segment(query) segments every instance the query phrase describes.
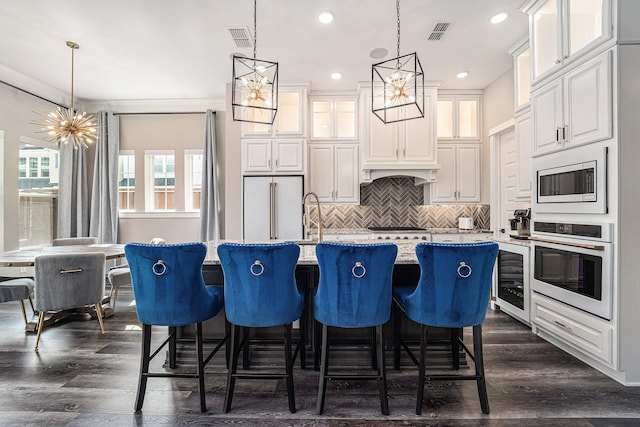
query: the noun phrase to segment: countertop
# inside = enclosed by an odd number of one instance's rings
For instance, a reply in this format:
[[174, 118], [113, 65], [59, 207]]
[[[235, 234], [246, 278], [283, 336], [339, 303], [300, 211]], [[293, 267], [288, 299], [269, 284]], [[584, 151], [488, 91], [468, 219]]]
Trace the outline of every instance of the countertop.
[[[425, 228], [425, 230], [403, 230], [399, 232], [405, 234], [417, 233], [443, 234], [449, 233], [453, 234], [486, 233], [492, 233], [492, 230], [480, 229], [463, 230], [456, 228]], [[331, 228], [327, 229], [323, 229], [323, 234], [342, 235], [352, 235], [361, 234], [365, 235], [375, 233], [375, 232], [366, 228]], [[310, 231], [310, 235], [316, 236], [318, 231], [314, 229]], [[385, 231], [381, 231], [377, 233], [388, 233]]]
[[[423, 242], [419, 240], [395, 240], [393, 241], [385, 241], [385, 243], [392, 243], [396, 244], [398, 248], [398, 252], [395, 263], [396, 265], [403, 264], [418, 264], [415, 249], [416, 245]], [[301, 244], [298, 265], [317, 265], [317, 261], [315, 251], [315, 244]], [[219, 265], [219, 261], [217, 253], [217, 246], [226, 241], [220, 241], [216, 242], [207, 242], [207, 255], [204, 264], [215, 265]], [[378, 244], [383, 244], [382, 242], [369, 239], [364, 239], [360, 240], [353, 240], [348, 243]], [[227, 241], [230, 243], [242, 243], [239, 241]]]

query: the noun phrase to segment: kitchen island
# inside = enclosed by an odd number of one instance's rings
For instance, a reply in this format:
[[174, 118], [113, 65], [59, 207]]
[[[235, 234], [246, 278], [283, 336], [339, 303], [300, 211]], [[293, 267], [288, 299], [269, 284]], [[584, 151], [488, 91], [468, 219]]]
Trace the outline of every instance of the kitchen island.
[[[299, 287], [306, 289], [306, 303], [308, 308], [306, 312], [306, 321], [294, 326], [294, 330], [301, 325], [306, 325], [306, 337], [305, 349], [309, 355], [313, 354], [315, 367], [319, 366], [316, 349], [319, 345], [313, 314], [313, 293], [319, 277], [319, 270], [313, 242], [305, 241], [300, 244], [300, 254], [296, 270], [296, 280]], [[393, 275], [393, 285], [417, 285], [420, 275], [420, 269], [415, 252], [415, 248], [419, 240], [392, 241], [398, 246], [398, 252], [395, 263]], [[217, 252], [217, 246], [225, 241], [207, 242], [207, 253], [202, 270], [205, 284], [224, 286], [224, 278]], [[204, 323], [204, 335], [206, 339], [216, 341], [224, 337], [227, 328], [223, 315], [219, 315]], [[370, 334], [368, 330], [358, 329], [353, 330], [345, 329], [338, 329], [334, 335], [338, 339], [348, 337], [351, 342], [354, 338], [361, 340], [363, 347], [369, 346]], [[251, 337], [267, 343], [281, 336], [280, 328], [263, 328], [251, 331]], [[418, 342], [420, 327], [408, 320], [403, 323], [401, 332], [403, 337]], [[442, 328], [432, 328], [429, 333], [430, 338], [435, 342], [447, 342], [450, 338], [450, 331]], [[386, 348], [391, 350], [393, 341], [393, 327], [391, 318], [385, 327]], [[451, 363], [451, 351], [439, 351], [436, 360], [440, 358], [443, 364]], [[192, 326], [181, 328], [179, 336], [189, 336], [193, 334]], [[340, 243], [362, 243], [373, 244], [382, 242], [375, 240], [366, 239]], [[249, 364], [250, 356], [247, 352], [242, 358], [246, 368]], [[238, 241], [227, 241], [231, 243], [241, 243]], [[410, 363], [407, 357], [406, 363]]]

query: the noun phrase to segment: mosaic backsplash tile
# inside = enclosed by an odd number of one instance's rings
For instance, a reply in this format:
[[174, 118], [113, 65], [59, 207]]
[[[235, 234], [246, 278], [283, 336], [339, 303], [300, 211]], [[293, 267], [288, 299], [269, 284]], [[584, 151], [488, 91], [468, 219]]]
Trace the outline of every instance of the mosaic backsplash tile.
[[[482, 229], [488, 229], [490, 225], [490, 210], [488, 205], [424, 205], [424, 195], [422, 186], [415, 186], [413, 178], [395, 177], [377, 179], [367, 186], [361, 186], [361, 205], [322, 205], [323, 224], [324, 228], [366, 228], [372, 226], [414, 226], [428, 228], [458, 228], [458, 217], [473, 217], [475, 226]], [[318, 217], [314, 207], [310, 205], [310, 215], [314, 221]]]

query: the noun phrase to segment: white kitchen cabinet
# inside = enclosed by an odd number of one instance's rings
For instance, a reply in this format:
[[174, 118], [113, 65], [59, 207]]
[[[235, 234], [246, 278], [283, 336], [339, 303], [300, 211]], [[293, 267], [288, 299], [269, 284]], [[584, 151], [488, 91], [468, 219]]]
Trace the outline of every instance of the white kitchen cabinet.
[[479, 141], [481, 138], [481, 97], [480, 93], [459, 93], [456, 91], [445, 91], [443, 90], [438, 92], [437, 111], [437, 139], [444, 141]]
[[490, 241], [492, 237], [492, 233], [461, 233], [460, 235], [460, 239], [462, 243], [468, 243], [483, 242]]
[[331, 143], [317, 143], [309, 145], [309, 189], [318, 195], [320, 202], [329, 203], [358, 204], [360, 195], [359, 186], [359, 173], [358, 144]]
[[310, 96], [310, 140], [357, 140], [357, 117], [358, 113], [357, 108], [357, 96]]
[[278, 109], [274, 125], [270, 125], [258, 123], [243, 122], [241, 128], [241, 135], [243, 138], [250, 137], [258, 137], [263, 138], [268, 137], [301, 136], [305, 134], [305, 123], [307, 99], [307, 86], [280, 86], [278, 92]]
[[384, 165], [397, 168], [407, 165], [411, 168], [416, 168], [426, 165], [435, 163], [435, 123], [436, 89], [425, 87], [424, 118], [414, 119], [386, 124], [377, 117], [371, 113], [371, 100], [370, 95], [366, 96], [366, 110], [363, 115], [366, 121], [366, 133], [363, 143], [364, 150], [363, 169], [374, 168]]
[[531, 201], [531, 184], [532, 180], [531, 163], [531, 149], [533, 137], [531, 114], [530, 109], [526, 108], [516, 114], [514, 128], [515, 132], [516, 150], [516, 189], [515, 200]]
[[547, 76], [612, 38], [612, 9], [611, 0], [532, 0], [525, 4], [522, 10], [530, 15], [530, 29], [533, 81], [539, 81], [541, 77]]
[[431, 242], [442, 243], [461, 243], [461, 234], [457, 233], [431, 233]]
[[470, 143], [457, 143], [455, 144], [439, 144], [437, 151], [438, 158], [441, 168], [438, 173], [438, 182], [431, 184], [431, 203], [480, 203], [481, 175], [481, 145]]
[[532, 291], [531, 319], [533, 326], [533, 332], [544, 337], [552, 336], [555, 340], [559, 340], [579, 349], [594, 358], [609, 365], [613, 364], [613, 329], [610, 323], [603, 319], [591, 315], [555, 300]]
[[611, 138], [613, 117], [612, 80], [611, 72], [612, 64], [611, 51], [607, 51], [597, 57], [569, 71], [561, 77], [555, 79], [532, 92], [531, 100], [533, 135], [533, 156], [545, 154], [576, 146]]
[[300, 173], [304, 172], [305, 158], [305, 140], [301, 139], [241, 139], [242, 151], [242, 170], [243, 174], [248, 174], [257, 173], [261, 174], [268, 173]]
[[531, 56], [528, 36], [517, 42], [509, 51], [513, 58], [514, 72], [514, 107], [516, 112], [524, 108], [528, 108], [530, 104], [531, 76], [531, 61], [530, 63]]

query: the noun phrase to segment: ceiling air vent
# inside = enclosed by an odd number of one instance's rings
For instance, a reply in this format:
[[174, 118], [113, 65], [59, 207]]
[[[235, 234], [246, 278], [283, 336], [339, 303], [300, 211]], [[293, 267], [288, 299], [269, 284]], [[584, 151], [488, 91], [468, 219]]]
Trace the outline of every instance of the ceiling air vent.
[[430, 41], [438, 41], [442, 39], [449, 28], [451, 24], [450, 22], [436, 22], [431, 33], [429, 34], [428, 39]]
[[248, 48], [252, 47], [252, 41], [251, 36], [247, 27], [227, 27], [228, 30], [233, 40], [238, 48]]

